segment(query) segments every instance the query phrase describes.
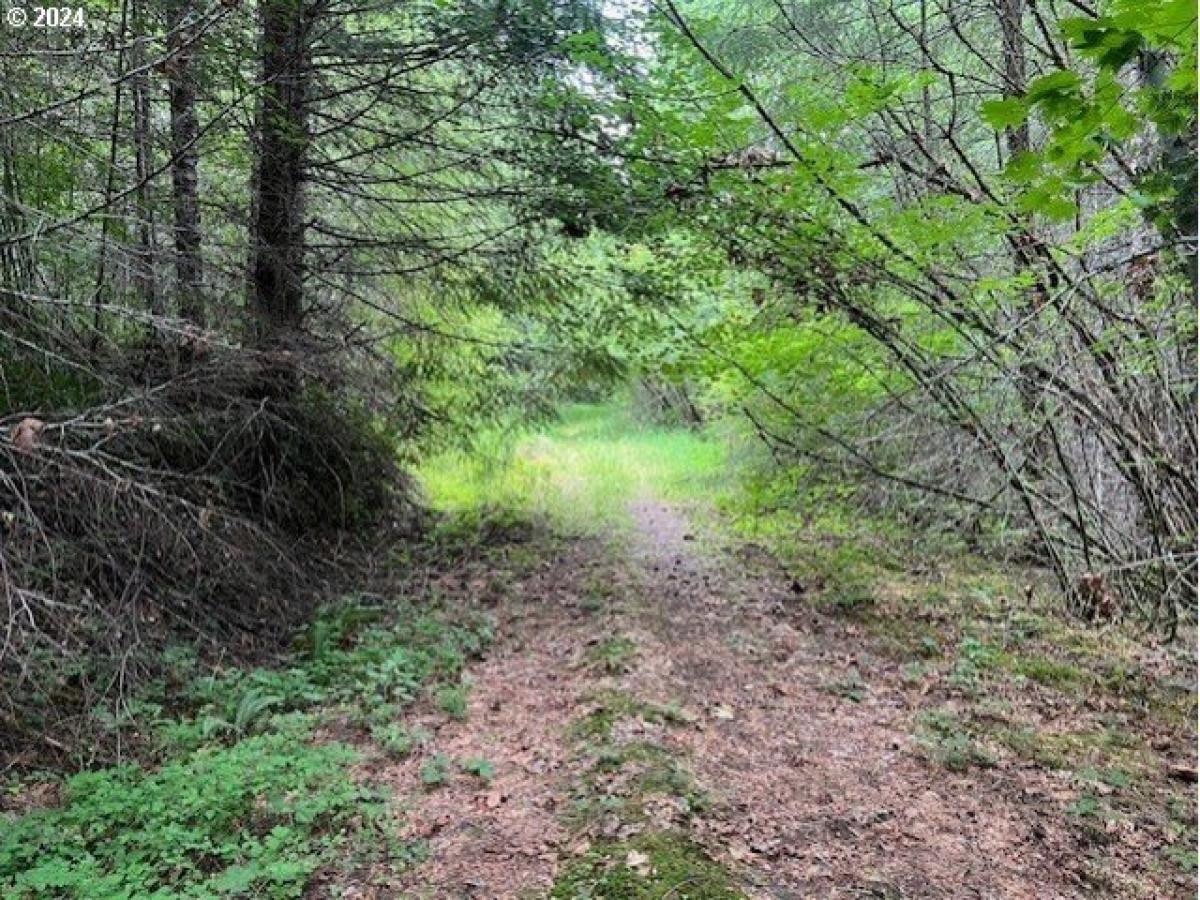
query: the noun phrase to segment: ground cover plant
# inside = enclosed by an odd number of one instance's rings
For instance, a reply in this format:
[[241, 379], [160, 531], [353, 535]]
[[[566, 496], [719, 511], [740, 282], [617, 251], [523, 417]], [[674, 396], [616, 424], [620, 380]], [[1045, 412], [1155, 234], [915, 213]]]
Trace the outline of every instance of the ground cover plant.
[[[319, 869], [334, 859], [406, 858], [412, 849], [399, 839], [394, 810], [386, 794], [355, 777], [354, 768], [364, 755], [361, 745], [319, 738], [320, 729], [338, 721], [361, 722], [383, 751], [404, 755], [422, 740], [419, 733], [398, 731], [400, 715], [426, 691], [459, 690], [453, 679], [486, 644], [489, 634], [484, 620], [455, 623], [398, 601], [385, 607], [350, 597], [320, 614], [298, 639], [299, 648], [276, 667], [203, 672], [195, 658], [175, 658], [173, 672], [184, 680], [170, 697], [164, 685], [151, 685], [129, 704], [126, 720], [109, 726], [141, 729], [143, 765], [134, 763], [77, 774], [63, 781], [14, 782], [13, 796], [24, 797], [35, 783], [55, 791], [56, 803], [18, 815], [6, 814], [0, 846], [0, 886], [13, 897], [216, 896], [299, 897]], [[478, 761], [473, 769], [486, 774], [487, 766]], [[167, 714], [166, 700], [178, 714]]]

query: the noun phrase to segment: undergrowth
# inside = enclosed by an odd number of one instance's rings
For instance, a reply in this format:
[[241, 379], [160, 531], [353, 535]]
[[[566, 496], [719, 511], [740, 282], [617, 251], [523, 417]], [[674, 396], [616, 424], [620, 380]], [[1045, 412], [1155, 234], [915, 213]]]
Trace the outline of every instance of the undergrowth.
[[122, 706], [147, 682], [163, 674], [159, 656], [164, 647], [180, 639], [203, 642], [214, 651], [249, 661], [279, 650], [295, 621], [310, 618], [316, 601], [314, 582], [338, 577], [337, 557], [353, 555], [348, 530], [402, 529], [415, 520], [393, 438], [364, 401], [340, 394], [332, 368], [318, 376], [282, 368], [269, 354], [213, 353], [150, 390], [116, 376], [99, 396], [94, 385], [51, 377], [27, 413], [22, 447], [12, 443], [16, 422], [4, 422], [0, 444], [0, 519], [5, 563], [0, 568], [0, 613], [8, 624], [7, 640], [0, 642], [0, 754], [60, 767], [102, 764], [120, 755], [95, 725], [94, 708]]
[[250, 896], [278, 898], [299, 896], [314, 870], [334, 847], [344, 846], [350, 839], [349, 821], [382, 828], [385, 808], [373, 791], [355, 784], [348, 771], [356, 753], [342, 744], [313, 745], [306, 717], [276, 719], [270, 733], [249, 737], [230, 746], [204, 746], [151, 773], [131, 766], [80, 774], [67, 781], [63, 806], [32, 813], [5, 825], [0, 836], [0, 884], [6, 897], [138, 898]]
[[571, 807], [565, 822], [576, 836], [597, 835], [601, 837], [561, 871], [549, 896], [554, 900], [584, 900], [588, 898], [619, 900], [647, 900], [670, 897], [698, 900], [733, 900], [741, 897], [730, 871], [687, 836], [685, 827], [691, 818], [709, 808], [709, 800], [680, 758], [665, 746], [648, 740], [625, 740], [614, 734], [620, 720], [637, 719], [645, 723], [682, 726], [692, 719], [675, 705], [649, 703], [621, 691], [602, 691], [593, 697], [594, 708], [576, 722], [569, 734], [591, 763], [575, 782]]
[[[394, 718], [432, 681], [448, 681], [457, 675], [468, 658], [480, 652], [491, 636], [486, 621], [464, 624], [452, 623], [401, 601], [388, 608], [352, 601], [325, 609], [306, 630], [287, 665], [275, 668], [233, 669], [192, 678], [173, 691], [165, 682], [157, 682], [127, 704], [113, 724], [119, 727], [151, 729], [160, 752], [192, 749], [207, 742], [242, 737], [257, 730], [263, 722], [278, 713], [347, 705], [355, 709], [372, 711], [369, 719]], [[177, 649], [174, 663], [187, 669], [195, 664]], [[438, 693], [460, 689], [448, 684], [438, 688]], [[171, 715], [182, 707], [191, 713], [185, 716]]]
[[[182, 683], [174, 690], [161, 682], [131, 702], [122, 715], [151, 734], [146, 765], [126, 765], [78, 774], [62, 784], [60, 805], [0, 819], [0, 896], [38, 898], [300, 897], [314, 872], [335, 856], [351, 862], [384, 854], [402, 861], [416, 851], [393, 838], [392, 815], [378, 793], [356, 781], [351, 769], [358, 751], [342, 743], [319, 741], [314, 734], [323, 721], [342, 720], [380, 738], [382, 750], [396, 756], [409, 752], [424, 736], [394, 723], [406, 706], [427, 690], [437, 693], [453, 686], [468, 657], [480, 651], [490, 635], [485, 623], [456, 624], [403, 603], [385, 608], [352, 601], [326, 610], [306, 631], [288, 665], [273, 669], [233, 670], [198, 677], [196, 660], [178, 649], [170, 656]], [[478, 762], [472, 770], [485, 777], [489, 768]]]

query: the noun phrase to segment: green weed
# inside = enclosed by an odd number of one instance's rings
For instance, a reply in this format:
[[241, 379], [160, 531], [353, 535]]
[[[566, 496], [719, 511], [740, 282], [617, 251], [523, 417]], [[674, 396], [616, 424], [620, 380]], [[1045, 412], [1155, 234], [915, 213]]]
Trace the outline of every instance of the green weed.
[[1198, 866], [1198, 855], [1195, 842], [1188, 844], [1181, 844], [1173, 845], [1165, 849], [1164, 855], [1185, 873], [1196, 873]]
[[922, 714], [919, 721], [918, 737], [932, 761], [952, 771], [962, 772], [974, 767], [988, 767], [996, 763], [991, 754], [978, 744], [965, 723], [953, 713], [945, 710], [933, 710]]
[[65, 804], [58, 808], [36, 812], [3, 823], [0, 833], [0, 894], [14, 898], [54, 896], [76, 898], [143, 897], [210, 897], [248, 894], [268, 898], [296, 897], [329, 850], [343, 840], [345, 827], [352, 817], [378, 816], [383, 808], [375, 794], [353, 783], [348, 770], [354, 751], [338, 744], [311, 745], [305, 721], [295, 718], [285, 727], [277, 721], [275, 733], [247, 738], [228, 747], [203, 748], [152, 773], [130, 766], [80, 774], [67, 781]]
[[468, 758], [460, 762], [461, 767], [464, 771], [477, 777], [486, 782], [490, 782], [494, 777], [496, 773], [495, 764], [486, 758]]
[[430, 734], [422, 729], [414, 728], [398, 722], [391, 722], [373, 727], [371, 731], [372, 739], [383, 749], [386, 754], [394, 759], [400, 759], [408, 756], [418, 747], [430, 740]]
[[449, 757], [442, 753], [436, 753], [424, 762], [420, 771], [420, 777], [423, 784], [428, 787], [437, 787], [449, 781], [452, 773], [452, 762]]
[[610, 674], [616, 674], [626, 671], [630, 662], [636, 654], [636, 646], [631, 639], [621, 636], [616, 636], [605, 639], [590, 649], [587, 655], [589, 663]]
[[225, 671], [186, 682], [199, 668], [194, 654], [173, 649], [167, 678], [178, 679], [176, 707], [192, 712], [179, 719], [165, 715], [165, 683], [123, 707], [116, 726], [136, 725], [156, 735], [163, 764], [156, 770], [127, 766], [80, 774], [67, 782], [61, 807], [0, 819], [0, 896], [17, 898], [216, 897], [222, 896], [299, 897], [313, 872], [338, 850], [352, 858], [383, 850], [405, 860], [420, 850], [396, 845], [383, 827], [385, 806], [373, 792], [356, 784], [349, 771], [356, 753], [339, 743], [313, 745], [311, 733], [320, 711], [335, 708], [366, 710], [357, 716], [389, 754], [404, 755], [425, 738], [393, 721], [427, 684], [458, 676], [467, 658], [481, 650], [489, 636], [483, 625], [457, 626], [399, 603], [385, 610], [353, 604], [326, 610], [309, 628], [286, 668]]
[[457, 626], [398, 604], [385, 619], [378, 610], [347, 611], [340, 608], [323, 614], [308, 631], [307, 650], [292, 659], [289, 668], [236, 670], [200, 678], [185, 689], [183, 701], [195, 714], [183, 719], [162, 718], [145, 707], [131, 706], [126, 715], [152, 724], [165, 753], [189, 751], [217, 739], [241, 736], [254, 732], [273, 713], [303, 710], [345, 703], [360, 709], [385, 710], [390, 718], [418, 697], [425, 683], [457, 676], [469, 657], [479, 654], [491, 636], [486, 625]]
[[463, 684], [444, 685], [436, 691], [436, 702], [439, 709], [454, 719], [461, 721], [467, 719], [468, 709], [469, 685]]
[[851, 672], [845, 677], [831, 682], [825, 686], [826, 691], [836, 696], [858, 704], [867, 696], [867, 687], [858, 672]]

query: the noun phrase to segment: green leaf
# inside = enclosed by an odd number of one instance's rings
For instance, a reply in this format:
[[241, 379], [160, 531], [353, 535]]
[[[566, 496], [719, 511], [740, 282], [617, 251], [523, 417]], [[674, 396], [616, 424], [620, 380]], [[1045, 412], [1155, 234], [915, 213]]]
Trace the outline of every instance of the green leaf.
[[1026, 99], [1033, 103], [1052, 97], [1062, 97], [1076, 94], [1081, 84], [1081, 78], [1078, 73], [1068, 70], [1059, 70], [1036, 79], [1030, 84], [1026, 92]]
[[1023, 123], [1027, 118], [1029, 111], [1028, 104], [1023, 100], [1016, 97], [1007, 99], [986, 101], [981, 106], [980, 112], [983, 119], [995, 129], [1000, 130], [1017, 126]]
[[1013, 155], [1005, 167], [1004, 173], [1007, 178], [1017, 183], [1027, 183], [1032, 181], [1042, 174], [1043, 166], [1043, 160], [1040, 155], [1029, 151], [1022, 151]]

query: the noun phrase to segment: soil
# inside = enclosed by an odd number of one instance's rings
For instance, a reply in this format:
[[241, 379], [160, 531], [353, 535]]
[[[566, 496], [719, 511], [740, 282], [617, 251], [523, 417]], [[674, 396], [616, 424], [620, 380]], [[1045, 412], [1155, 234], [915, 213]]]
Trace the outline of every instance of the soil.
[[[422, 752], [372, 773], [402, 800], [407, 838], [427, 840], [428, 858], [358, 896], [499, 900], [547, 896], [557, 876], [594, 842], [652, 827], [683, 828], [710, 856], [732, 870], [745, 896], [756, 898], [1079, 898], [1095, 896], [1191, 896], [1195, 882], [1161, 872], [1151, 848], [1116, 840], [1107, 854], [1105, 886], [1096, 886], [1094, 847], [1064, 813], [1066, 797], [1062, 775], [1014, 758], [956, 773], [931, 761], [914, 736], [925, 689], [902, 676], [900, 662], [877, 651], [854, 624], [817, 611], [770, 558], [721, 547], [679, 508], [647, 497], [632, 505], [633, 534], [609, 544], [585, 539], [560, 545], [502, 592], [495, 608], [497, 639], [487, 658], [471, 668], [469, 712], [460, 722], [429, 708], [417, 720], [434, 735]], [[674, 725], [629, 709], [611, 731], [615, 742], [652, 739], [669, 751], [707, 801], [699, 810], [665, 797], [647, 822], [578, 821], [573, 815], [597, 751], [579, 738], [579, 721], [597, 709], [597, 698], [617, 695], [678, 712]], [[496, 766], [491, 782], [463, 774], [436, 788], [422, 783], [421, 770], [435, 752], [454, 759], [485, 758]], [[618, 637], [630, 651], [606, 665], [597, 652]]]

